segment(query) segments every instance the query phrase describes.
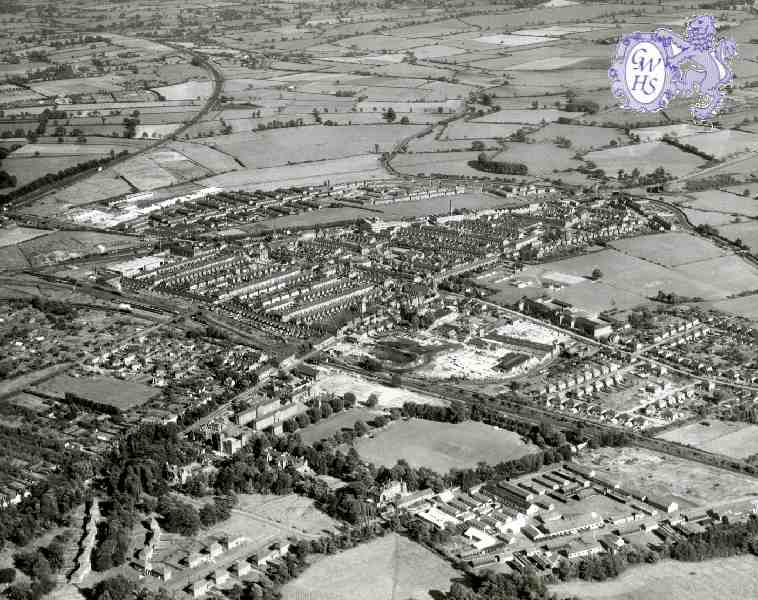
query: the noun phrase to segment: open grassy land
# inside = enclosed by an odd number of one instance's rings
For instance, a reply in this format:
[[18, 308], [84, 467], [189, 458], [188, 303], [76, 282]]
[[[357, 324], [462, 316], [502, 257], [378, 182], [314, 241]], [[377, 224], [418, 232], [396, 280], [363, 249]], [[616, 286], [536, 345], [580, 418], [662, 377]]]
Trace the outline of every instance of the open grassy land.
[[702, 261], [725, 256], [727, 253], [708, 240], [685, 233], [664, 233], [617, 240], [611, 243], [612, 247], [623, 252], [664, 266], [671, 267]]
[[363, 421], [364, 423], [373, 419], [379, 413], [366, 408], [358, 407], [337, 413], [329, 417], [298, 431], [297, 432], [305, 443], [310, 444], [332, 436], [339, 431], [346, 429], [352, 429], [357, 421]]
[[650, 142], [602, 150], [588, 153], [585, 158], [595, 163], [597, 167], [604, 170], [608, 176], [615, 177], [619, 169], [624, 169], [628, 174], [636, 167], [643, 174], [651, 173], [657, 168], [663, 166], [667, 172], [677, 177], [693, 172], [705, 162], [702, 158], [686, 152], [663, 142]]
[[424, 466], [443, 474], [453, 468], [471, 468], [481, 461], [493, 463], [515, 459], [533, 452], [536, 447], [524, 443], [518, 434], [475, 422], [467, 422], [456, 424], [440, 423], [418, 419], [391, 423], [386, 429], [375, 434], [373, 438], [361, 438], [356, 447], [363, 458], [378, 465], [393, 466], [400, 459], [405, 459], [414, 467]]
[[561, 597], [577, 597], [587, 600], [648, 600], [652, 599], [683, 600], [744, 599], [758, 597], [758, 580], [755, 576], [758, 560], [755, 556], [736, 556], [728, 558], [695, 563], [690, 563], [666, 560], [652, 565], [639, 566], [629, 570], [618, 578], [604, 582], [587, 582], [577, 581], [551, 586], [551, 591]]
[[703, 421], [686, 425], [679, 428], [667, 431], [657, 437], [713, 452], [720, 453], [734, 458], [743, 459], [758, 453], [758, 426], [739, 422], [728, 422], [708, 419]]
[[658, 496], [672, 496], [679, 502], [680, 507], [693, 506], [711, 507], [735, 501], [746, 496], [758, 493], [758, 482], [754, 478], [733, 473], [692, 461], [658, 453], [650, 450], [632, 447], [604, 448], [586, 453], [578, 458], [578, 462], [595, 470], [610, 480], [621, 482], [622, 486], [627, 485]]
[[275, 523], [309, 535], [319, 535], [337, 530], [338, 523], [316, 508], [312, 499], [294, 494], [283, 495], [237, 494], [238, 503], [235, 510], [241, 513], [247, 513]]
[[336, 555], [320, 558], [299, 577], [282, 588], [282, 599], [288, 600], [390, 600], [394, 598], [406, 600], [429, 600], [438, 596], [429, 593], [447, 591], [451, 581], [458, 573], [445, 561], [428, 550], [403, 537], [391, 533], [383, 537]]
[[68, 375], [59, 375], [36, 386], [41, 393], [62, 399], [69, 394], [81, 399], [91, 402], [112, 407], [117, 410], [124, 411], [138, 407], [161, 393], [157, 388], [133, 382], [128, 382], [109, 377], [72, 377]]

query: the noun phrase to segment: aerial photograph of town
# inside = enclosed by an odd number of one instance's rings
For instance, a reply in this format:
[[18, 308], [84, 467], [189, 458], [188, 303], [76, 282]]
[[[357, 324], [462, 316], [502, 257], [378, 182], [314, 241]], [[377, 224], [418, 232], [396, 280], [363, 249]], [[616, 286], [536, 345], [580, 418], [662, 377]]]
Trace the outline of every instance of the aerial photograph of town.
[[758, 600], [758, 1], [715, 0], [0, 0], [0, 600]]

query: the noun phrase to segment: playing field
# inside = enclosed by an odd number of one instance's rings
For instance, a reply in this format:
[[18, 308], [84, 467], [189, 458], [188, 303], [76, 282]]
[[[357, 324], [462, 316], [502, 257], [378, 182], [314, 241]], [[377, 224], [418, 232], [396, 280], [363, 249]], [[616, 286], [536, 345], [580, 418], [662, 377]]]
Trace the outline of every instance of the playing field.
[[758, 557], [747, 555], [694, 563], [667, 560], [630, 569], [616, 579], [600, 582], [573, 581], [550, 587], [551, 591], [559, 597], [577, 597], [586, 600], [650, 600], [654, 599], [681, 600], [745, 599], [758, 597], [758, 578], [754, 577], [758, 566]]
[[583, 454], [577, 459], [582, 465], [595, 469], [599, 475], [611, 480], [620, 482], [622, 488], [627, 485], [650, 494], [662, 497], [672, 496], [685, 506], [715, 507], [758, 494], [758, 481], [751, 477], [741, 475], [685, 459], [662, 454], [647, 449], [632, 447], [604, 448]]
[[390, 600], [394, 598], [405, 600], [431, 600], [450, 588], [450, 580], [459, 574], [447, 562], [423, 547], [397, 534], [389, 534], [383, 537], [332, 556], [321, 556], [299, 577], [282, 588], [282, 600]]
[[160, 390], [143, 384], [128, 382], [108, 377], [72, 377], [68, 375], [59, 375], [36, 386], [41, 392], [61, 399], [70, 394], [78, 399], [120, 411], [125, 411], [140, 406], [160, 394]]
[[689, 424], [676, 429], [670, 430], [658, 436], [663, 439], [677, 442], [711, 452], [720, 453], [734, 458], [743, 459], [758, 453], [758, 426], [739, 422], [728, 422], [708, 419], [703, 421]]
[[390, 467], [396, 464], [399, 459], [406, 459], [410, 465], [417, 467], [427, 467], [439, 473], [445, 473], [454, 468], [472, 468], [482, 461], [491, 464], [516, 459], [536, 451], [536, 447], [523, 442], [520, 436], [514, 432], [496, 429], [492, 426], [470, 421], [458, 424], [442, 423], [418, 419], [393, 423], [372, 438], [366, 437], [358, 441], [357, 448], [360, 455], [369, 462]]
[[708, 240], [685, 233], [665, 233], [622, 239], [611, 242], [611, 246], [625, 253], [668, 267], [672, 267], [725, 256], [727, 253]]

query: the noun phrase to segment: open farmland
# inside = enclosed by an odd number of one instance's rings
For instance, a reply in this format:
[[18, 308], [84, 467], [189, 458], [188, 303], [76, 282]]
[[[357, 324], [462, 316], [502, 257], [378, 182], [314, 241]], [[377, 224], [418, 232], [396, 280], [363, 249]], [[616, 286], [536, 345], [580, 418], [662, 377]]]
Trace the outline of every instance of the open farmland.
[[718, 453], [738, 459], [744, 459], [758, 453], [758, 426], [744, 423], [713, 420], [708, 419], [667, 431], [657, 437], [712, 452]]
[[37, 385], [36, 390], [40, 393], [62, 399], [68, 395], [84, 401], [108, 407], [117, 411], [124, 411], [143, 405], [161, 392], [156, 388], [132, 382], [128, 382], [108, 377], [74, 377], [67, 375], [59, 375], [51, 379]]
[[629, 173], [636, 168], [643, 174], [647, 174], [662, 166], [669, 173], [677, 177], [693, 172], [704, 163], [704, 159], [663, 142], [649, 142], [597, 151], [588, 153], [584, 158], [596, 164], [598, 168], [603, 169], [608, 176], [615, 177], [618, 171], [622, 169]]
[[394, 597], [406, 600], [432, 600], [435, 596], [429, 592], [449, 589], [451, 580], [459, 575], [447, 562], [427, 549], [399, 535], [392, 533], [336, 555], [320, 557], [299, 577], [282, 587], [282, 600], [299, 600], [304, 597], [314, 600], [387, 600]]
[[641, 566], [630, 569], [615, 579], [603, 582], [587, 582], [577, 581], [551, 586], [549, 590], [561, 597], [577, 597], [587, 600], [646, 600], [654, 598], [665, 598], [669, 600], [711, 600], [715, 598], [743, 598], [758, 597], [758, 582], [753, 574], [758, 567], [758, 558], [751, 555], [744, 555], [692, 563], [668, 560], [651, 565]]
[[613, 248], [623, 252], [664, 266], [671, 267], [703, 261], [724, 256], [728, 253], [708, 240], [686, 233], [665, 233], [624, 239], [615, 241], [611, 244]]
[[659, 453], [646, 449], [631, 447], [605, 448], [591, 451], [579, 457], [578, 462], [597, 471], [600, 476], [616, 481], [620, 481], [622, 485], [646, 491], [647, 493], [661, 497], [670, 497], [679, 502], [680, 507], [695, 506], [704, 507], [724, 505], [742, 500], [746, 496], [758, 493], [758, 481], [751, 477], [733, 473], [692, 461]]
[[276, 166], [300, 162], [340, 158], [375, 152], [374, 144], [379, 145], [379, 152], [388, 151], [399, 141], [423, 130], [423, 126], [411, 125], [357, 125], [353, 126], [292, 128], [260, 132], [233, 134], [227, 136], [203, 139], [203, 143], [235, 157], [248, 168], [259, 168]]
[[391, 467], [403, 458], [412, 466], [429, 468], [438, 473], [445, 473], [454, 468], [473, 468], [481, 461], [492, 464], [516, 459], [536, 451], [536, 447], [524, 442], [518, 434], [473, 421], [455, 424], [434, 422], [420, 419], [390, 423], [386, 428], [358, 441], [357, 448], [362, 458], [377, 465]]

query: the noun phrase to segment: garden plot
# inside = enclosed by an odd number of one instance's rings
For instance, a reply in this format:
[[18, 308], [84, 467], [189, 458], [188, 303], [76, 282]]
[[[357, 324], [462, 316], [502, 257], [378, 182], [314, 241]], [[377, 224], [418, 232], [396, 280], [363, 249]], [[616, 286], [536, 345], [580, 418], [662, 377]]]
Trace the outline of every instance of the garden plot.
[[613, 178], [621, 168], [628, 173], [636, 168], [643, 174], [651, 173], [657, 168], [662, 166], [669, 173], [676, 177], [680, 177], [696, 170], [705, 163], [704, 159], [662, 142], [650, 142], [590, 152], [584, 156], [585, 160], [591, 161]]
[[730, 253], [723, 250], [708, 240], [686, 233], [674, 232], [641, 236], [612, 241], [609, 245], [614, 248], [628, 254], [668, 267], [673, 267], [690, 263], [695, 263], [725, 256]]
[[325, 368], [321, 377], [312, 385], [312, 395], [331, 394], [341, 396], [348, 392], [353, 392], [359, 402], [365, 402], [371, 394], [375, 394], [378, 398], [377, 407], [381, 409], [399, 408], [407, 402], [437, 406], [446, 406], [447, 402], [441, 399], [401, 388], [391, 387], [365, 379], [357, 375], [334, 369]]

